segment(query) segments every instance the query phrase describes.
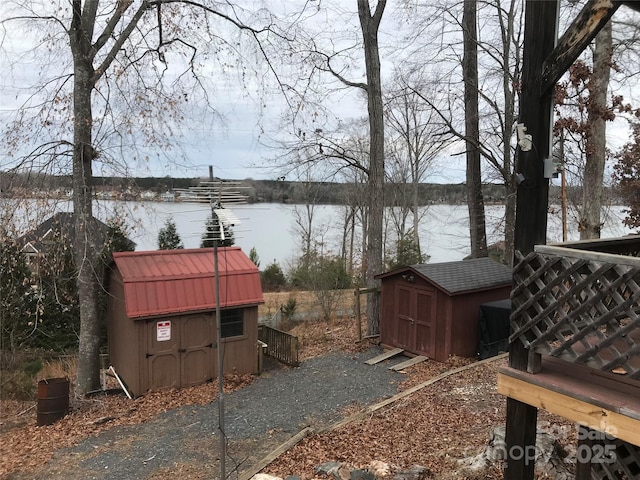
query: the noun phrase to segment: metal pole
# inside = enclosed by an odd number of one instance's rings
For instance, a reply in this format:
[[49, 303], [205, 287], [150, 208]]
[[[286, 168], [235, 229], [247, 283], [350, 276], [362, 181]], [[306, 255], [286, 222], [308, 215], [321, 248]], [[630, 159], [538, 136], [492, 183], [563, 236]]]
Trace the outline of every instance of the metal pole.
[[564, 152], [564, 135], [563, 130], [561, 136], [560, 142], [561, 156], [561, 197], [562, 219], [562, 232], [563, 242], [567, 242], [567, 198], [565, 161]]
[[[219, 430], [220, 458], [220, 476], [221, 480], [226, 480], [226, 442], [225, 433], [224, 410], [223, 373], [223, 360], [222, 343], [221, 320], [220, 297], [219, 283], [218, 260], [218, 239], [214, 239], [214, 263], [216, 315], [216, 324], [217, 336], [216, 340], [217, 350], [218, 374], [218, 412], [219, 418], [218, 422]], [[212, 212], [214, 223], [214, 229], [219, 226], [219, 220], [212, 207]]]

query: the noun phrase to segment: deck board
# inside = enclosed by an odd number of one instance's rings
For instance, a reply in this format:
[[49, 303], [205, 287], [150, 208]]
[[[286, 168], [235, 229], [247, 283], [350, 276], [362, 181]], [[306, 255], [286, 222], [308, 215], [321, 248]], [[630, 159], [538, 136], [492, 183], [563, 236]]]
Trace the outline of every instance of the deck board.
[[364, 362], [369, 365], [373, 365], [400, 354], [404, 352], [404, 350], [400, 348], [394, 348], [383, 353], [371, 359]]
[[542, 369], [539, 373], [531, 374], [508, 367], [501, 368], [498, 377], [498, 392], [506, 396], [562, 416], [578, 423], [584, 423], [597, 430], [606, 430], [622, 440], [638, 445], [640, 444], [640, 383], [623, 376], [617, 376], [549, 357], [543, 357]]
[[399, 371], [414, 365], [422, 362], [428, 360], [428, 357], [422, 356], [416, 356], [398, 364], [389, 367], [388, 370]]

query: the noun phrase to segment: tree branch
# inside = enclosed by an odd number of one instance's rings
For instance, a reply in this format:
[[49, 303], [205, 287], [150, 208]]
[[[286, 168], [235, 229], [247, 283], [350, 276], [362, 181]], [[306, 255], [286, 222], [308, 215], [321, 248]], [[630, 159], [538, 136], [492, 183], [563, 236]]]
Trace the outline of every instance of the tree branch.
[[[95, 84], [99, 80], [115, 59], [118, 52], [122, 47], [122, 46], [128, 39], [133, 31], [137, 26], [139, 21], [147, 10], [151, 7], [152, 4], [145, 0], [141, 4], [131, 20], [122, 33], [117, 38], [115, 42], [101, 64], [95, 71], [93, 81]], [[116, 13], [112, 19], [113, 20], [116, 16], [121, 15]]]
[[[446, 118], [442, 112], [429, 100], [420, 92], [413, 87], [407, 86], [411, 91], [417, 95], [431, 107], [443, 121], [449, 130], [449, 133], [461, 140], [466, 141], [470, 140], [467, 136], [461, 133], [455, 128], [450, 120]], [[478, 142], [472, 141], [474, 145], [478, 148], [482, 156], [493, 164], [497, 162], [491, 151], [487, 150], [482, 144], [482, 142]]]
[[[99, 0], [86, 0], [85, 3], [84, 8], [80, 16], [80, 24], [83, 31], [87, 38], [87, 42], [90, 43], [93, 37], [97, 12], [98, 10]], [[93, 55], [91, 57], [93, 60]]]
[[[107, 23], [104, 29], [95, 42], [92, 47], [92, 58], [106, 43], [113, 33], [117, 25], [122, 18], [122, 16], [128, 9], [132, 3], [132, 0], [118, 0], [114, 13]], [[139, 8], [143, 8], [146, 2], [143, 2]], [[144, 7], [145, 11], [148, 7]]]
[[322, 71], [329, 73], [345, 85], [351, 87], [359, 88], [365, 91], [368, 89], [368, 85], [366, 83], [358, 82], [354, 82], [347, 79], [339, 73], [333, 69], [330, 63], [330, 57], [327, 55], [320, 52], [316, 52], [322, 55], [326, 56], [326, 68], [318, 66], [317, 68]]
[[373, 27], [376, 31], [380, 28], [379, 27], [386, 5], [387, 1], [385, 0], [379, 0], [376, 7], [375, 11], [372, 17], [371, 17], [373, 21]]
[[241, 21], [201, 3], [190, 0], [152, 0], [149, 5], [154, 6], [158, 4], [170, 4], [177, 3], [189, 5], [203, 10], [227, 21], [234, 25], [237, 29], [245, 31], [249, 31], [255, 34], [259, 34], [267, 32], [272, 33], [282, 39], [289, 41], [292, 40], [281, 33], [274, 30], [269, 26], [258, 29], [245, 24]]

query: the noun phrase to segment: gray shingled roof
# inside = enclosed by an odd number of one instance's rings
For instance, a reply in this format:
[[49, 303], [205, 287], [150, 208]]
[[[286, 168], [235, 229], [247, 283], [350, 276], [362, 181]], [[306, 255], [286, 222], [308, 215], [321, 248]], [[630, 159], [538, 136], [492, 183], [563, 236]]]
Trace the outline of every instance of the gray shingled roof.
[[410, 268], [451, 294], [483, 289], [510, 284], [512, 280], [512, 269], [489, 258], [477, 258], [461, 261], [412, 265]]

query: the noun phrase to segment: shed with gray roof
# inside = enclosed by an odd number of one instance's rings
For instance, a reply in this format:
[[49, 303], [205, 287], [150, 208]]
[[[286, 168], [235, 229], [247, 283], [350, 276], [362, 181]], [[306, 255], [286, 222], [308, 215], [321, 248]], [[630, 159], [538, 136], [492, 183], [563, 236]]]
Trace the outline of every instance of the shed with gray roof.
[[381, 281], [381, 304], [380, 339], [383, 346], [404, 349], [407, 353], [426, 356], [437, 361], [445, 361], [452, 355], [475, 357], [478, 351], [478, 323], [480, 315], [480, 306], [485, 303], [509, 298], [511, 290], [512, 269], [489, 258], [479, 258], [452, 262], [413, 265], [397, 269], [377, 276]]

